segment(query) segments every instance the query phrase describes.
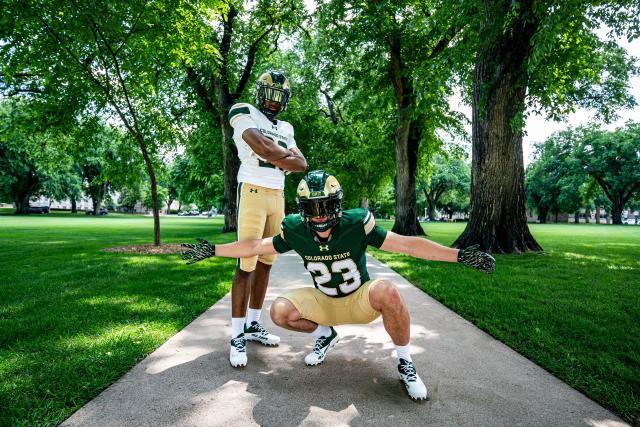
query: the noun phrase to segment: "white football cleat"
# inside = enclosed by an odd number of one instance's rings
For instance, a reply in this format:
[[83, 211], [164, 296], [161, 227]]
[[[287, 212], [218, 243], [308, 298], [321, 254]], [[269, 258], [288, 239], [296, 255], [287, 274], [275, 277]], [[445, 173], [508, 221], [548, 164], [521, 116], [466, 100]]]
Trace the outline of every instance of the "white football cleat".
[[411, 399], [416, 400], [420, 400], [427, 399], [428, 392], [426, 386], [417, 374], [413, 362], [400, 358], [398, 366], [398, 370], [400, 375], [400, 378], [406, 389]]
[[312, 352], [308, 354], [305, 358], [305, 363], [309, 366], [314, 366], [322, 363], [330, 349], [339, 341], [338, 334], [332, 326], [331, 329], [331, 335], [327, 337], [323, 336], [317, 339]]
[[257, 321], [253, 321], [249, 326], [245, 325], [244, 334], [247, 341], [251, 341], [260, 343], [266, 346], [277, 346], [280, 341], [280, 337], [277, 336], [270, 333]]
[[232, 338], [230, 342], [230, 353], [229, 360], [232, 367], [243, 367], [247, 365], [246, 344], [246, 340], [243, 334], [239, 334], [236, 338]]

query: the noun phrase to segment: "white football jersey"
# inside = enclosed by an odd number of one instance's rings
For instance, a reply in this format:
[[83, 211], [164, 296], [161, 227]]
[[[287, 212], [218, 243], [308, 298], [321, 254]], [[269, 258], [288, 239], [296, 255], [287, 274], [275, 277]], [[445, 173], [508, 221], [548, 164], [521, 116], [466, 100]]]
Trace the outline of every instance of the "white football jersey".
[[242, 138], [243, 132], [250, 128], [256, 128], [266, 137], [274, 141], [282, 147], [290, 149], [296, 146], [293, 127], [287, 122], [277, 120], [275, 124], [256, 108], [250, 104], [239, 103], [232, 106], [229, 113], [229, 120], [233, 130], [233, 136], [241, 163], [238, 174], [238, 182], [243, 182], [274, 189], [284, 189], [285, 174], [283, 170], [274, 166], [258, 156]]

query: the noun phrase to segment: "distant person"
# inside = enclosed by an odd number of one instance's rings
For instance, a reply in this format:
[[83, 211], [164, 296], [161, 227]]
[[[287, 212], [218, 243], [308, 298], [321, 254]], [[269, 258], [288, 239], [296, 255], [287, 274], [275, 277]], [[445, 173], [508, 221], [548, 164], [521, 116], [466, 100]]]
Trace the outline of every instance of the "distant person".
[[[238, 174], [237, 203], [237, 220], [238, 240], [262, 239], [277, 234], [284, 215], [284, 197], [285, 171], [302, 172], [306, 170], [307, 162], [295, 143], [293, 126], [287, 122], [275, 119], [279, 114], [286, 110], [291, 94], [289, 81], [280, 71], [267, 71], [257, 79], [255, 91], [255, 106], [245, 103], [239, 103], [232, 106], [228, 117], [233, 130], [233, 136], [241, 163]], [[246, 341], [254, 341], [270, 346], [279, 344], [280, 338], [268, 332], [260, 323], [261, 311], [268, 284], [270, 270], [276, 254], [263, 254], [259, 256], [249, 255], [239, 260], [232, 285], [232, 331], [229, 360], [232, 367], [241, 367], [247, 365]]]
[[394, 343], [397, 355], [399, 376], [412, 399], [427, 399], [427, 388], [416, 372], [410, 353], [410, 319], [406, 305], [395, 285], [391, 281], [380, 279], [370, 280], [366, 265], [366, 250], [369, 245], [386, 251], [395, 252], [433, 261], [459, 262], [485, 272], [493, 272], [495, 259], [475, 246], [461, 250], [449, 248], [423, 238], [403, 236], [383, 229], [376, 225], [373, 215], [365, 209], [342, 210], [342, 190], [336, 178], [322, 170], [309, 172], [301, 181], [297, 189], [297, 201], [300, 213], [288, 216], [283, 220], [280, 233], [272, 238], [244, 241], [221, 245], [211, 245], [203, 239], [197, 244], [187, 244], [183, 256], [190, 264], [211, 256], [240, 257], [272, 255], [293, 250], [299, 254], [313, 279], [315, 287], [300, 288], [286, 293], [277, 298], [271, 307], [271, 318], [278, 326], [295, 331], [309, 333], [316, 339], [314, 349], [304, 359], [308, 366], [322, 363], [339, 338], [333, 326], [343, 324], [367, 324], [382, 315], [384, 327]]

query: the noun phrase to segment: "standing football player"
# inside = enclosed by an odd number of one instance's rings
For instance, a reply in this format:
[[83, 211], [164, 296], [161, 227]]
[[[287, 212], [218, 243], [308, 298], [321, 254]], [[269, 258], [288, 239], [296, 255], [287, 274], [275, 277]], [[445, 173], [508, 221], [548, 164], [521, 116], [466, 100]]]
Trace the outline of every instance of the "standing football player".
[[272, 238], [219, 245], [211, 245], [203, 239], [197, 244], [184, 245], [189, 248], [182, 257], [192, 263], [210, 256], [239, 257], [280, 253], [293, 250], [301, 256], [314, 281], [315, 288], [310, 287], [293, 290], [278, 297], [271, 306], [271, 318], [278, 325], [287, 329], [309, 333], [316, 339], [313, 351], [304, 357], [306, 365], [317, 365], [323, 362], [329, 351], [338, 341], [338, 335], [333, 326], [343, 324], [367, 324], [381, 315], [385, 329], [395, 345], [398, 361], [397, 369], [410, 397], [416, 400], [427, 399], [427, 388], [416, 372], [410, 353], [410, 319], [406, 305], [395, 285], [387, 280], [370, 280], [366, 265], [366, 248], [370, 245], [385, 251], [395, 252], [433, 261], [459, 262], [485, 272], [492, 272], [496, 263], [493, 257], [479, 250], [476, 246], [461, 250], [446, 247], [423, 238], [403, 236], [383, 229], [376, 224], [373, 215], [365, 209], [341, 210], [342, 190], [336, 178], [322, 170], [309, 172], [301, 181], [297, 189], [297, 201], [300, 213], [288, 216], [283, 220], [280, 233]]
[[[238, 174], [237, 203], [237, 236], [239, 241], [267, 238], [277, 234], [284, 215], [284, 194], [285, 172], [304, 172], [307, 166], [304, 156], [296, 146], [293, 127], [290, 123], [276, 119], [277, 115], [286, 110], [291, 93], [288, 79], [279, 71], [267, 71], [260, 76], [256, 83], [255, 96], [256, 107], [245, 103], [239, 103], [232, 106], [228, 117], [233, 130], [233, 136], [241, 163]], [[280, 338], [266, 331], [260, 323], [260, 315], [268, 284], [270, 270], [275, 258], [275, 254], [248, 254], [239, 260], [232, 285], [232, 335], [230, 343], [230, 363], [234, 368], [247, 365], [246, 341], [254, 341], [269, 346], [278, 345]]]

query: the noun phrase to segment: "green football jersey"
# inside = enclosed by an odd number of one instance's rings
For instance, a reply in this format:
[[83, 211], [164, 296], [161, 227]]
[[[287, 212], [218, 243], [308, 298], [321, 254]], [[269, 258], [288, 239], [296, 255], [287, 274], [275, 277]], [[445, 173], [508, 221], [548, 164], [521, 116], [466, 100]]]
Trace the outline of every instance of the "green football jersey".
[[330, 297], [342, 297], [354, 292], [364, 283], [370, 279], [366, 267], [366, 249], [368, 245], [379, 248], [383, 243], [386, 237], [386, 231], [376, 225], [373, 215], [367, 210], [358, 208], [344, 211], [339, 223], [333, 227], [328, 241], [321, 241], [309, 228], [305, 226], [300, 215], [290, 215], [284, 218], [281, 225], [281, 233], [273, 237], [273, 245], [278, 252], [282, 253], [293, 250], [302, 257], [305, 267], [310, 273], [314, 281], [315, 287]]

